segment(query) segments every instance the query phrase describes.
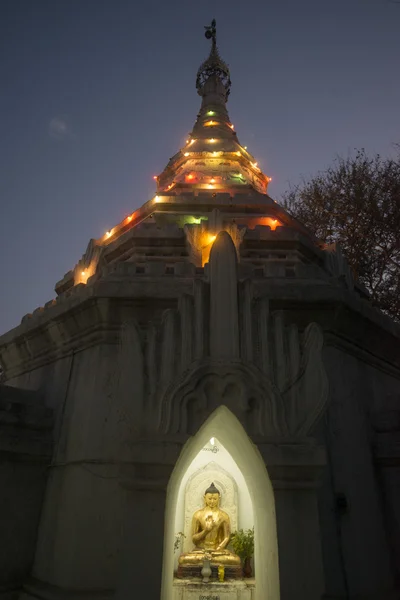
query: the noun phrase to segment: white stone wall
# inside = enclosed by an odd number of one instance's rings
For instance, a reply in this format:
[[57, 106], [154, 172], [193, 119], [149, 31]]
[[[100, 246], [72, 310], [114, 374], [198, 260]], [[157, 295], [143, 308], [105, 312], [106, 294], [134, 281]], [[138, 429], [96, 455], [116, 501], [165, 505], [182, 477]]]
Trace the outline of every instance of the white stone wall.
[[[329, 597], [347, 593], [352, 597], [388, 597], [393, 585], [393, 578], [383, 512], [383, 498], [372, 453], [373, 432], [371, 424], [371, 413], [382, 408], [387, 400], [389, 391], [396, 389], [396, 380], [386, 371], [335, 347], [326, 347], [324, 351], [324, 362], [330, 384], [330, 402], [324, 425], [325, 442], [328, 450], [328, 469], [320, 498], [321, 512], [322, 544], [325, 568], [326, 586]], [[336, 504], [337, 494], [343, 495], [348, 506], [340, 513]]]

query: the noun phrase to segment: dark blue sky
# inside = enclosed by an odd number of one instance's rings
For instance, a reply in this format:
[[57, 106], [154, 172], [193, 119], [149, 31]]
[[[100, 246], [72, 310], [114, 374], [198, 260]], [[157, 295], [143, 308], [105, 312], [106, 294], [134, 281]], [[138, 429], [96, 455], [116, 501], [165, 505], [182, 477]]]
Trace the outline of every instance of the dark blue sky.
[[18, 325], [22, 316], [54, 297], [54, 284], [79, 260], [91, 237], [98, 237], [154, 194], [153, 175], [159, 173], [184, 141], [195, 120], [200, 100], [195, 91], [195, 72], [210, 50], [202, 29], [214, 16], [217, 20], [219, 49], [231, 69], [232, 91], [228, 107], [240, 140], [256, 157], [265, 173], [273, 178], [269, 191], [277, 201], [288, 185], [329, 165], [337, 153], [346, 154], [359, 147], [386, 155], [394, 153], [393, 143], [400, 142], [399, 120], [400, 94], [400, 5], [388, 0], [217, 0], [187, 1], [81, 0], [2, 0], [0, 10], [0, 250], [1, 262], [0, 333]]

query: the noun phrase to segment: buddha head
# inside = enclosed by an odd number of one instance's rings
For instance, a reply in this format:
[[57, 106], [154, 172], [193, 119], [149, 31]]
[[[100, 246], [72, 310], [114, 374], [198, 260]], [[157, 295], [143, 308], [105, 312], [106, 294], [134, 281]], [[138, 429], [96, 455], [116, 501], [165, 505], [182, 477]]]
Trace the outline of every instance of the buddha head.
[[211, 509], [214, 509], [219, 507], [220, 498], [220, 494], [219, 490], [215, 487], [214, 483], [212, 482], [208, 489], [205, 492], [204, 498], [205, 504], [205, 505]]

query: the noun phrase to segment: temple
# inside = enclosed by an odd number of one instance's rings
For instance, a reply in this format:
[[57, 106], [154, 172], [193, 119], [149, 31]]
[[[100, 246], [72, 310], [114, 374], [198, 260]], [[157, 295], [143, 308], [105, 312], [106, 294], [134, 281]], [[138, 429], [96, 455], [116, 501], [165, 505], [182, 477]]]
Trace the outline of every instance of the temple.
[[1, 501], [0, 600], [125, 600], [133, 597], [160, 600], [394, 600], [400, 598], [400, 327], [372, 306], [365, 289], [355, 280], [338, 246], [325, 246], [267, 194], [270, 180], [247, 148], [242, 146], [226, 107], [231, 88], [230, 70], [218, 51], [216, 21], [204, 31], [212, 49], [197, 72], [196, 87], [202, 103], [189, 138], [155, 179], [154, 195], [98, 239], [91, 239], [83, 256], [55, 286], [56, 298], [22, 318], [21, 324], [0, 337], [0, 360], [6, 380], [0, 387], [0, 495]]

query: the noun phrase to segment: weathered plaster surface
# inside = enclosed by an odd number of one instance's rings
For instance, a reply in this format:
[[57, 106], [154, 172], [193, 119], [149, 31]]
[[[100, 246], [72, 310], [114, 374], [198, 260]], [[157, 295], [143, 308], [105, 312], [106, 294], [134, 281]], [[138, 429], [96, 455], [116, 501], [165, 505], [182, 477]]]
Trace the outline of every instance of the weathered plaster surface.
[[[369, 305], [362, 290], [357, 288], [340, 256], [327, 255], [300, 234], [282, 226], [273, 232], [267, 227], [256, 227], [235, 238], [232, 243], [221, 215], [213, 215], [223, 227], [204, 269], [189, 262], [194, 250], [176, 260], [147, 259], [138, 241], [182, 239], [175, 229], [164, 230], [164, 237], [151, 226], [114, 248], [113, 260], [101, 262], [89, 282], [60, 293], [57, 300], [25, 320], [19, 327], [0, 338], [0, 356], [12, 389], [40, 391], [40, 403], [53, 413], [42, 481], [47, 481], [32, 572], [34, 581], [26, 584], [23, 598], [79, 598], [87, 592], [94, 598], [111, 598], [132, 569], [140, 579], [146, 572], [138, 559], [132, 567], [132, 556], [140, 555], [147, 565], [158, 564], [149, 597], [155, 600], [160, 589], [163, 557], [162, 536], [169, 478], [185, 444], [222, 404], [239, 422], [260, 453], [274, 489], [282, 600], [352, 597], [367, 600], [369, 593], [389, 598], [397, 581], [398, 531], [398, 432], [382, 424], [381, 413], [397, 410], [400, 357], [398, 328]], [[36, 517], [29, 517], [30, 543], [17, 536], [14, 543], [25, 544], [25, 554], [32, 558], [41, 498], [37, 501]], [[26, 559], [14, 568], [4, 561], [7, 577], [19, 585], [29, 570]], [[16, 481], [31, 480], [37, 467], [23, 467]], [[129, 240], [135, 238], [135, 253], [142, 252], [140, 261], [129, 255]], [[34, 455], [36, 442], [28, 438], [25, 454]], [[146, 523], [151, 523], [152, 545], [145, 544]], [[10, 501], [18, 496], [18, 486], [7, 485]], [[348, 509], [337, 515], [341, 496], [348, 502]], [[279, 245], [280, 254], [286, 247], [284, 260], [274, 253]], [[137, 530], [139, 545], [131, 539]]]

